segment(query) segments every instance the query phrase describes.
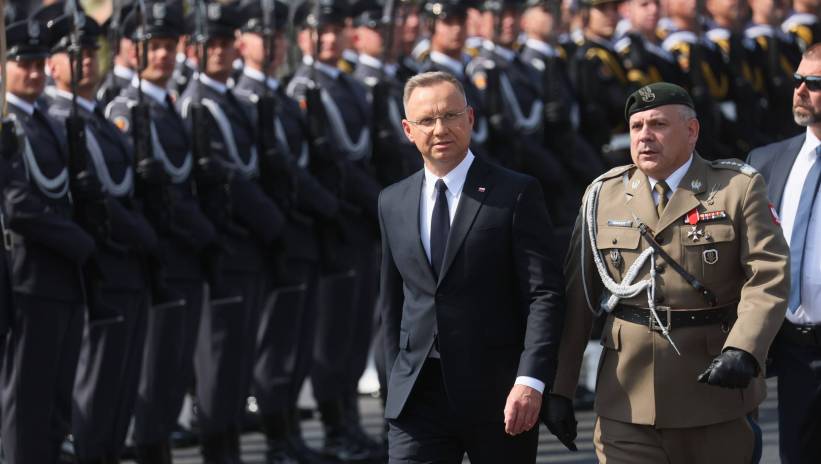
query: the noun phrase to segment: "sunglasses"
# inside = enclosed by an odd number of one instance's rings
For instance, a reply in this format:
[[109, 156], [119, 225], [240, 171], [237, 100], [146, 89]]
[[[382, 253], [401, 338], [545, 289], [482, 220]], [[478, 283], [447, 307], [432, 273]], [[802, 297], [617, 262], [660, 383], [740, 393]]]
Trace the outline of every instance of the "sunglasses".
[[795, 89], [799, 88], [802, 83], [806, 84], [808, 90], [813, 91], [817, 91], [821, 90], [821, 76], [803, 76], [797, 73], [793, 73], [793, 82]]

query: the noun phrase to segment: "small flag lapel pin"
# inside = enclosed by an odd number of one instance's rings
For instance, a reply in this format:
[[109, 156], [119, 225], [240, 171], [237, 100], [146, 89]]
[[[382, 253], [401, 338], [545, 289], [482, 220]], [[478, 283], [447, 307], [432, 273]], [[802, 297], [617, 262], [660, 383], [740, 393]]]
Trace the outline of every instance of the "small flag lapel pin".
[[477, 190], [481, 193], [485, 193], [487, 188], [479, 186]]

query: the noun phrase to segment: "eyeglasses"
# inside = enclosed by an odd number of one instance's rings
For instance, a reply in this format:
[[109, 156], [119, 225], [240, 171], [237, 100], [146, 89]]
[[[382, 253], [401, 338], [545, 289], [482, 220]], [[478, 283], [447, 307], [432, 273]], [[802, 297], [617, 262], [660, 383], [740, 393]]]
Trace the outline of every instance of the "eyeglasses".
[[468, 107], [466, 106], [462, 111], [456, 112], [447, 112], [440, 116], [423, 118], [415, 121], [411, 120], [407, 120], [409, 123], [414, 125], [425, 131], [430, 131], [435, 127], [437, 120], [441, 120], [442, 124], [447, 127], [453, 124], [461, 118], [466, 112]]
[[821, 90], [821, 76], [803, 76], [797, 73], [793, 73], [793, 82], [795, 89], [799, 88], [802, 83], [806, 84], [807, 88], [811, 91], [817, 91]]

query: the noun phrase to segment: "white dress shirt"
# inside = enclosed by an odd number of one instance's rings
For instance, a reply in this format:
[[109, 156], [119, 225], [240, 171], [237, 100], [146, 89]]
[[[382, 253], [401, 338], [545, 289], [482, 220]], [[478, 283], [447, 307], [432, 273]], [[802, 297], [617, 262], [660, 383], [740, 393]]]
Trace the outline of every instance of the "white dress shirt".
[[26, 113], [30, 116], [33, 114], [35, 107], [33, 104], [26, 101], [22, 99], [13, 93], [7, 92], [6, 96], [8, 103], [13, 104]]
[[[96, 108], [96, 102], [82, 97], [78, 95], [76, 100], [78, 105], [87, 111], [93, 113]], [[63, 90], [55, 88], [54, 89], [54, 94], [58, 95], [69, 100], [73, 99], [73, 93]]]
[[134, 88], [138, 88], [141, 84], [141, 89], [144, 95], [146, 95], [162, 104], [167, 104], [167, 99], [168, 91], [164, 88], [156, 85], [144, 79], [142, 81], [136, 76], [131, 80], [131, 84]]
[[[692, 164], [693, 159], [693, 155], [691, 154], [687, 162], [682, 165], [667, 177], [666, 182], [669, 188], [667, 195], [667, 199], [670, 199]], [[659, 202], [658, 193], [655, 190], [655, 185], [660, 181], [649, 176], [648, 177], [650, 184], [650, 189], [652, 193], [654, 202], [657, 206]]]
[[261, 71], [250, 67], [246, 65], [243, 68], [243, 74], [252, 79], [258, 82], [263, 82], [264, 80], [266, 84], [271, 91], [276, 92], [279, 87], [279, 83], [277, 79], [270, 77], [266, 78], [265, 74]]
[[[437, 195], [435, 187], [437, 180], [442, 179], [447, 188], [446, 194], [451, 225], [455, 216], [469, 169], [475, 158], [469, 149], [467, 155], [457, 166], [441, 178], [432, 173], [425, 166], [423, 183], [420, 201], [420, 234], [423, 247], [429, 262], [431, 258], [430, 243], [433, 211]], [[535, 378], [524, 376], [519, 376], [514, 383], [528, 386], [542, 393], [545, 387], [545, 383]], [[440, 354], [433, 345], [429, 354], [430, 358], [439, 358]]]
[[[821, 242], [821, 199], [816, 198], [813, 207], [806, 237], [801, 287], [801, 303], [794, 313], [788, 311], [786, 316], [789, 321], [796, 324], [821, 324]], [[815, 162], [819, 162], [815, 151], [821, 142], [808, 127], [805, 141], [792, 167], [785, 186], [780, 207], [780, 215], [782, 231], [786, 240], [790, 244], [800, 198], [806, 177]]]
[[450, 73], [460, 79], [464, 77], [464, 63], [463, 63], [440, 52], [435, 51], [431, 51], [429, 56], [430, 60], [439, 65], [447, 68]]

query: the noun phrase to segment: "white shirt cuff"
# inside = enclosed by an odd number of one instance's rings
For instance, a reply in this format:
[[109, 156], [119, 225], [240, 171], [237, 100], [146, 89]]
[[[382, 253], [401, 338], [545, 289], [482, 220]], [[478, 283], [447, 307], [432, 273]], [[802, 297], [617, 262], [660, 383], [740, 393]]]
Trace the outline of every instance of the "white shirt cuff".
[[515, 381], [515, 384], [520, 385], [524, 385], [534, 389], [538, 391], [543, 394], [545, 387], [545, 383], [535, 378], [527, 376], [518, 376]]

